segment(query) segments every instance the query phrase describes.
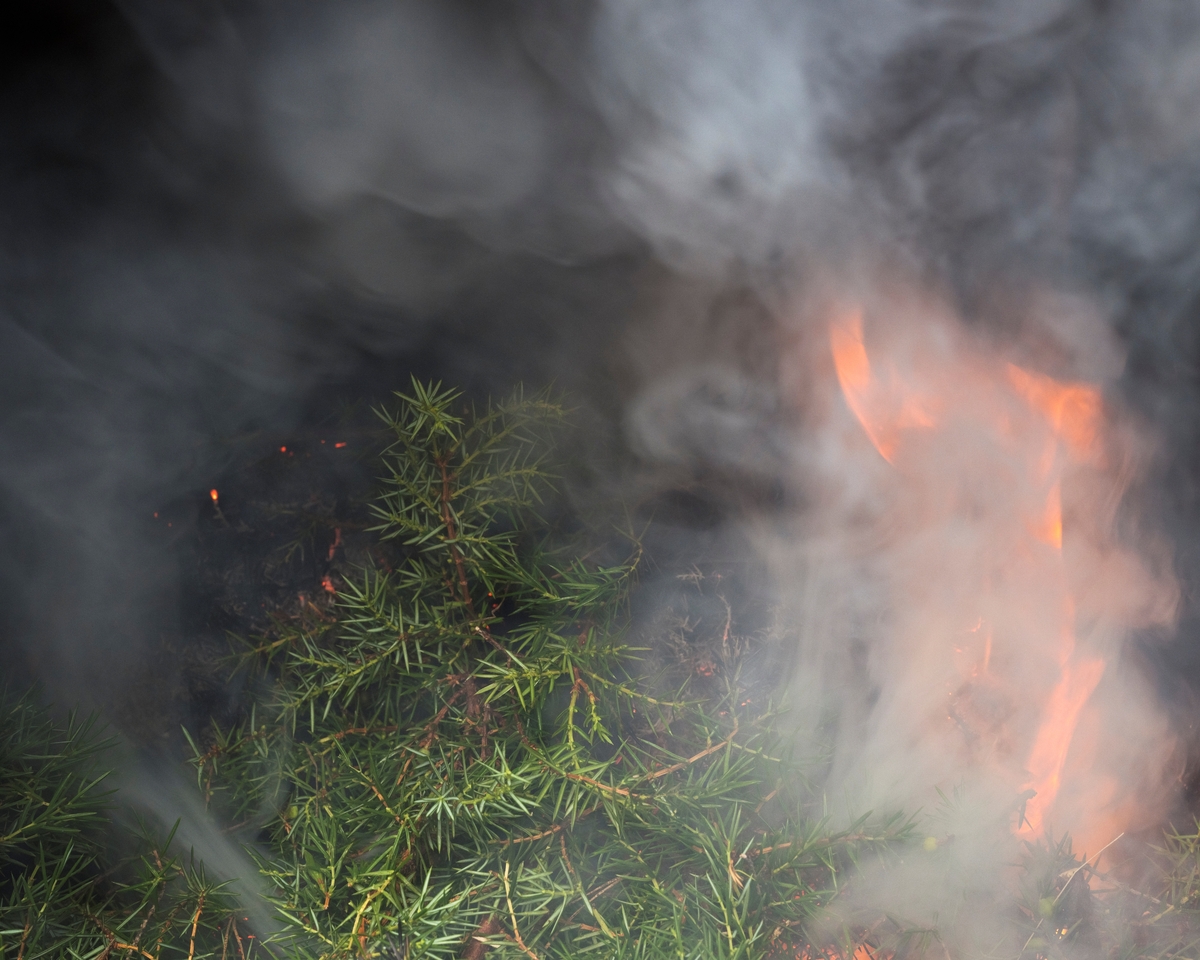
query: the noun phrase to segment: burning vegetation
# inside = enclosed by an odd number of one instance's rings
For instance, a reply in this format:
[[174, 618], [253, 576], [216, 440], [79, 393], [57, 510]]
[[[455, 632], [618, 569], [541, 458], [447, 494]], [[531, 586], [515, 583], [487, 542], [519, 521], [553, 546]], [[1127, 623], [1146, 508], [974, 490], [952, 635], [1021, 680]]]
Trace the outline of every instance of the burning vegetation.
[[[991, 773], [1001, 816], [989, 841], [1013, 859], [1001, 886], [984, 894], [972, 878], [979, 838], [955, 830], [968, 790], [949, 791], [924, 813], [880, 810], [844, 823], [828, 812], [829, 753], [797, 749], [782, 734], [779, 678], [752, 668], [776, 642], [770, 630], [743, 636], [739, 606], [717, 574], [687, 573], [669, 610], [649, 625], [630, 618], [641, 557], [636, 538], [602, 533], [561, 512], [548, 450], [563, 411], [544, 395], [474, 411], [455, 392], [418, 384], [386, 413], [382, 487], [361, 524], [334, 516], [308, 593], [278, 606], [235, 657], [245, 696], [230, 718], [191, 730], [198, 795], [222, 828], [253, 852], [256, 876], [215, 879], [167, 833], [114, 820], [98, 765], [103, 753], [86, 725], [55, 726], [26, 698], [4, 713], [0, 845], [8, 891], [0, 923], [3, 957], [433, 957], [792, 958], [808, 960], [982, 956], [1013, 957], [1188, 957], [1200, 929], [1200, 840], [1194, 832], [1081, 856], [1061, 826], [1126, 831], [1136, 820], [1111, 821], [1111, 810], [1129, 810], [1111, 791], [1080, 807], [1077, 784], [1096, 785], [1071, 759], [1105, 661], [1070, 633], [1086, 601], [1066, 588], [1073, 469], [1103, 461], [1104, 409], [1097, 392], [1002, 364], [975, 388], [1000, 410], [986, 419], [1000, 443], [1032, 446], [1028, 489], [1008, 481], [1016, 527], [999, 546], [1036, 565], [1030, 578], [996, 562], [966, 581], [990, 587], [972, 594], [941, 654], [949, 666], [911, 728]], [[918, 451], [978, 412], [969, 393], [939, 401], [922, 377], [958, 349], [882, 360], [853, 312], [830, 332], [838, 383], [873, 452], [907, 483]], [[1012, 600], [1013, 578], [1060, 612], [1043, 682], [1024, 697], [1000, 598]], [[934, 924], [873, 906], [873, 890], [887, 876], [959, 887], [960, 911]], [[365, 567], [329, 566], [354, 541]], [[926, 509], [962, 509], [935, 498]]]
[[[1131, 782], [1098, 748], [1097, 739], [1121, 731], [1128, 697], [1093, 696], [1133, 629], [1172, 622], [1177, 592], [1173, 576], [1156, 572], [1116, 530], [1117, 507], [1139, 468], [1128, 429], [1096, 384], [1059, 380], [1008, 361], [928, 304], [872, 329], [878, 339], [868, 341], [861, 307], [838, 311], [828, 334], [838, 385], [862, 431], [891, 469], [875, 474], [879, 499], [874, 517], [898, 622], [894, 643], [912, 658], [908, 705], [944, 715], [943, 731], [913, 729], [913, 736], [944, 742], [961, 763], [960, 778], [982, 768], [1028, 798], [1017, 831], [1024, 838], [1069, 832], [1081, 848], [1097, 854], [1124, 833], [1157, 823], [1170, 801], [1160, 773]], [[1173, 744], [1161, 727], [1150, 726], [1133, 748], [1152, 766], [1169, 762]]]
[[[0, 958], [339, 957], [672, 960], [1071, 960], [1197, 957], [1200, 889], [1200, 593], [1200, 520], [1200, 5], [1160, 0], [845, 0], [586, 0], [581, 4], [398, 0], [67, 3], [37, 7], [38, 37], [13, 27], [0, 98], [2, 449], [5, 679], [47, 691], [0, 700]], [[569, 433], [550, 394], [473, 407], [464, 399], [524, 382], [578, 388], [581, 427]], [[41, 701], [95, 705], [119, 735], [115, 746]], [[329, 413], [345, 395], [391, 403], [383, 418]], [[408, 374], [469, 384], [465, 396], [422, 382], [391, 396]]]

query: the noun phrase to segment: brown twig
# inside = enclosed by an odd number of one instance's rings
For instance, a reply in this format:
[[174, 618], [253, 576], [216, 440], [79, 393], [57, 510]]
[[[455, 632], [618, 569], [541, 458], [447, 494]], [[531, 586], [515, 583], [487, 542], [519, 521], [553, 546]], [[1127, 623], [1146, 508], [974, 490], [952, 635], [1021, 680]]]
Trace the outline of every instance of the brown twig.
[[[441, 722], [464, 691], [464, 687], [460, 685], [437, 713], [426, 725], [424, 729], [425, 736], [420, 742], [421, 749], [426, 749], [436, 737], [436, 727]], [[452, 675], [446, 679], [453, 684], [459, 684], [463, 678], [459, 675]]]
[[89, 914], [90, 919], [98, 926], [108, 943], [105, 952], [101, 956], [106, 956], [114, 949], [127, 952], [132, 951], [140, 954], [150, 960], [158, 960], [155, 956], [135, 944], [123, 943], [112, 931], [108, 929], [98, 917]]
[[543, 763], [543, 766], [569, 779], [588, 784], [603, 791], [629, 798], [636, 797], [630, 791], [624, 788], [612, 786], [596, 780], [581, 774], [555, 770], [550, 765]]
[[[742, 853], [738, 859], [739, 863], [743, 858], [765, 855], [775, 851], [790, 849], [794, 844], [793, 840], [778, 844], [762, 847]], [[863, 841], [874, 839], [868, 834], [849, 834], [843, 836], [827, 837], [817, 842], [813, 846], [830, 845], [837, 843]]]
[[[496, 842], [502, 846], [506, 846], [537, 841], [559, 833], [567, 828], [565, 823], [558, 823], [536, 834]], [[594, 806], [577, 814], [574, 819], [585, 817], [597, 811], [600, 807]]]
[[195, 941], [198, 923], [204, 907], [205, 898], [205, 894], [201, 893], [198, 898], [196, 910], [192, 920], [188, 958], [188, 960], [193, 960], [195, 951]]
[[505, 889], [506, 901], [509, 910], [513, 933], [510, 939], [527, 955], [533, 960], [540, 960], [535, 952], [525, 944], [520, 934], [510, 893], [509, 874], [510, 865], [507, 860], [504, 865], [503, 880]]
[[462, 952], [462, 960], [482, 960], [489, 948], [484, 938], [491, 936], [500, 931], [501, 927], [498, 919], [494, 916], [490, 916], [468, 937], [468, 941]]
[[350, 728], [322, 738], [319, 742], [324, 743], [335, 740], [340, 740], [347, 736], [354, 735], [365, 735], [379, 733], [393, 733], [397, 731], [397, 725], [393, 724], [380, 727], [358, 727]]
[[587, 896], [588, 900], [599, 898], [608, 892], [614, 887], [621, 882], [622, 878], [618, 876], [611, 879], [598, 887], [593, 889]]
[[576, 884], [579, 884], [579, 880], [568, 853], [565, 840], [565, 834], [560, 834], [559, 838], [562, 858], [569, 872]]
[[246, 957], [241, 936], [236, 926], [235, 918], [231, 916], [230, 919], [230, 927], [234, 935], [238, 948], [239, 956], [242, 960], [246, 960]]
[[394, 819], [397, 824], [402, 824], [402, 820], [389, 805], [379, 789], [373, 782], [368, 779], [368, 784], [385, 809]]
[[469, 617], [474, 623], [473, 630], [483, 639], [504, 655], [508, 664], [512, 664], [512, 655], [492, 634], [486, 623], [480, 620], [471, 596], [464, 559], [457, 545], [458, 534], [451, 505], [452, 497], [452, 484], [455, 478], [448, 468], [448, 461], [442, 457], [434, 460], [441, 473], [442, 485], [440, 498], [441, 516], [446, 529], [446, 540], [456, 572], [458, 592]]
[[729, 746], [738, 732], [738, 721], [735, 715], [733, 730], [725, 740], [700, 752], [685, 760], [646, 775], [643, 779], [649, 781], [663, 777], [680, 770], [700, 760]]

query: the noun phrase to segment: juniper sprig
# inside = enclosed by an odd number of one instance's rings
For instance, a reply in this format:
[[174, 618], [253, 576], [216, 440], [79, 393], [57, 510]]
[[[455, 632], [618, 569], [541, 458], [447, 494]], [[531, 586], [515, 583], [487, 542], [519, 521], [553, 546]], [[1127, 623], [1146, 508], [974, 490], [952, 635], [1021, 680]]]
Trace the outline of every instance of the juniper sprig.
[[902, 841], [907, 828], [901, 819], [830, 835], [795, 810], [785, 813], [785, 761], [772, 756], [766, 717], [746, 710], [733, 661], [723, 691], [701, 697], [685, 684], [665, 691], [639, 671], [639, 652], [627, 640], [628, 600], [640, 558], [633, 541], [624, 560], [600, 562], [585, 544], [552, 541], [542, 509], [555, 492], [546, 439], [564, 413], [548, 396], [518, 397], [480, 412], [464, 407], [457, 392], [415, 383], [396, 410], [380, 412], [391, 435], [374, 531], [395, 562], [366, 570], [342, 590], [334, 619], [281, 620], [251, 647], [248, 660], [272, 679], [274, 696], [238, 729], [211, 732], [196, 758], [200, 783], [213, 804], [234, 820], [268, 809], [261, 869], [273, 885], [288, 929], [277, 941], [292, 956], [479, 956], [485, 948], [516, 957], [750, 956], [802, 939], [804, 920], [825, 902], [858, 852]]

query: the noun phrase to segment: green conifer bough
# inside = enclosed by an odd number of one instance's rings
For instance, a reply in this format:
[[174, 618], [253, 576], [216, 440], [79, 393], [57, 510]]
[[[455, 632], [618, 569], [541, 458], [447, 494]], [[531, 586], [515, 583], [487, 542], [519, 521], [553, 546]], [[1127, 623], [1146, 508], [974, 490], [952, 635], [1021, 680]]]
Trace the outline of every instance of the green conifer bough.
[[[378, 537], [400, 548], [395, 567], [370, 569], [341, 592], [336, 621], [285, 622], [254, 646], [250, 659], [273, 678], [274, 694], [245, 727], [213, 733], [196, 758], [201, 786], [216, 809], [237, 823], [262, 817], [265, 843], [259, 859], [286, 925], [272, 943], [284, 956], [449, 958], [461, 956], [661, 958], [755, 957], [801, 939], [805, 920], [829, 895], [853, 852], [898, 840], [905, 830], [898, 821], [831, 837], [801, 819], [779, 814], [789, 775], [770, 754], [764, 719], [741, 705], [736, 656], [722, 664], [723, 692], [700, 699], [682, 682], [667, 690], [639, 675], [638, 653], [625, 638], [628, 598], [639, 554], [617, 564], [596, 563], [584, 546], [550, 542], [540, 510], [554, 483], [546, 438], [563, 413], [546, 395], [520, 398], [475, 413], [454, 391], [417, 384], [383, 415], [393, 440], [383, 455], [386, 473], [375, 509]], [[762, 818], [774, 799], [772, 824]]]
[[755, 642], [739, 636], [714, 577], [690, 576], [691, 588], [728, 614], [715, 626], [683, 613], [660, 637], [628, 615], [640, 552], [631, 538], [621, 560], [605, 559], [610, 548], [557, 530], [551, 441], [563, 411], [545, 394], [474, 411], [454, 391], [415, 383], [383, 417], [390, 437], [371, 535], [373, 561], [343, 585], [333, 606], [305, 605], [248, 643], [242, 666], [257, 675], [259, 695], [241, 725], [193, 732], [195, 773], [206, 804], [228, 834], [249, 841], [259, 874], [216, 883], [173, 839], [130, 830], [104, 789], [102, 745], [88, 724], [53, 722], [26, 697], [0, 709], [0, 959], [343, 958], [690, 960], [955, 957], [974, 908], [1005, 924], [986, 955], [1011, 958], [1194, 957], [1200, 929], [1200, 833], [1168, 833], [1135, 887], [1074, 857], [1068, 840], [1029, 846], [1009, 903], [963, 903], [954, 918], [960, 940], [899, 917], [839, 907], [862, 858], [953, 871], [953, 837], [924, 836], [901, 817], [867, 819], [835, 832], [819, 815], [823, 804], [774, 736], [769, 689], [746, 681], [740, 664]]
[[[159, 958], [218, 956], [221, 933], [229, 934], [232, 901], [221, 884], [210, 882], [199, 865], [166, 852], [172, 843], [170, 834], [160, 841], [126, 830], [114, 838], [102, 759], [113, 742], [97, 738], [94, 721], [77, 721], [73, 714], [59, 724], [28, 695], [0, 705], [0, 960], [107, 960], [111, 957]], [[225, 930], [218, 930], [219, 917], [226, 920]]]

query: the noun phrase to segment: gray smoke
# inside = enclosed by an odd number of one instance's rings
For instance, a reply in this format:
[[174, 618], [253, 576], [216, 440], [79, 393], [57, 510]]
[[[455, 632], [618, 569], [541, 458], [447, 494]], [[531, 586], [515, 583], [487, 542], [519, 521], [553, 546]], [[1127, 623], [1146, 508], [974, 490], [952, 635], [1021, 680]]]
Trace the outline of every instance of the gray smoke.
[[[769, 519], [772, 535], [753, 535], [777, 570], [780, 604], [797, 614], [796, 677], [812, 721], [863, 683], [861, 656], [885, 712], [906, 697], [904, 650], [863, 625], [889, 608], [894, 573], [846, 505], [880, 495], [878, 468], [832, 450], [833, 430], [819, 409], [829, 378], [825, 324], [829, 292], [919, 291], [1009, 359], [1062, 378], [1091, 378], [1159, 440], [1140, 453], [1138, 546], [1169, 526], [1185, 548], [1200, 513], [1189, 450], [1197, 436], [1194, 318], [1200, 247], [1200, 8], [1167, 0], [1027, 0], [991, 5], [955, 0], [537, 2], [127, 0], [83, 63], [49, 57], [17, 70], [0, 99], [0, 145], [3, 419], [0, 423], [0, 482], [15, 535], [3, 569], [15, 599], [7, 627], [34, 672], [62, 696], [121, 696], [131, 667], [175, 617], [176, 572], [139, 523], [158, 502], [205, 485], [226, 460], [219, 440], [252, 428], [286, 431], [308, 390], [354, 371], [362, 356], [398, 358], [434, 343], [443, 372], [492, 387], [517, 379], [569, 378], [581, 387], [645, 477], [720, 474], [731, 513], [740, 481], [779, 486], [806, 509]], [[874, 799], [903, 800], [929, 787], [925, 753], [889, 739], [884, 715], [868, 704], [843, 726], [843, 777], [899, 748], [913, 763]], [[1184, 624], [1193, 622], [1197, 557], [1180, 549]], [[1131, 673], [1105, 696], [1153, 704], [1153, 691]], [[1171, 633], [1167, 614], [1123, 620], [1122, 652], [1134, 623]], [[1159, 715], [1148, 707], [1130, 722], [1145, 739], [1160, 735]], [[1196, 664], [1187, 642], [1175, 641], [1175, 662]], [[836, 474], [840, 501], [831, 507], [823, 484]]]

